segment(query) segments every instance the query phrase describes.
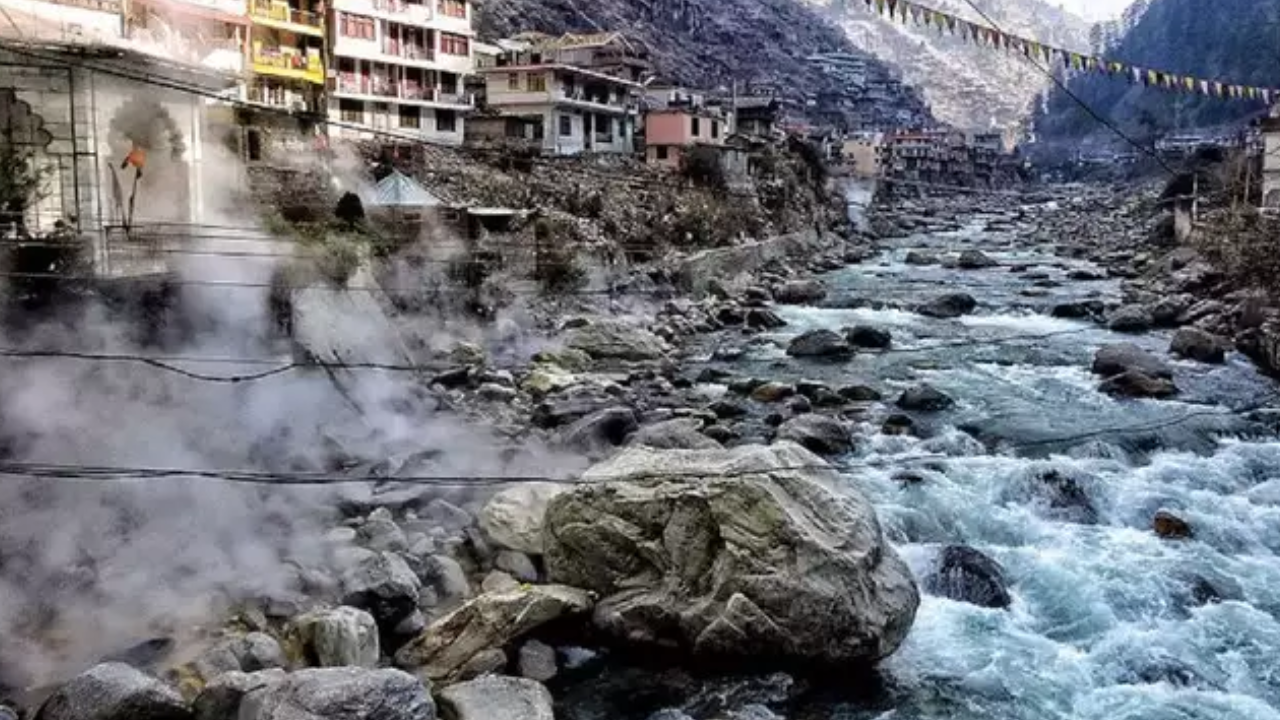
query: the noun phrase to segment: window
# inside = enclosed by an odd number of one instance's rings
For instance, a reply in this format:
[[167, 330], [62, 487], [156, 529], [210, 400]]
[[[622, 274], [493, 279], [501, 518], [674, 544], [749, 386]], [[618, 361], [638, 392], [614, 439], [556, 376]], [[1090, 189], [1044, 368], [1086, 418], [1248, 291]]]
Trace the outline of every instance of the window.
[[450, 17], [462, 19], [467, 19], [467, 3], [463, 0], [439, 0], [437, 7], [440, 14]]
[[448, 33], [440, 33], [440, 49], [442, 53], [447, 54], [461, 56], [469, 56], [470, 52], [469, 39], [464, 36]]
[[656, 146], [656, 155], [657, 159], [663, 161], [668, 160], [669, 156], [669, 148], [666, 146]]
[[566, 114], [559, 116], [559, 134], [563, 137], [569, 137], [573, 135], [572, 120], [571, 116]]
[[418, 108], [414, 106], [405, 106], [403, 105], [399, 107], [399, 127], [404, 128], [420, 128], [420, 116]]
[[714, 139], [718, 139], [720, 136], [720, 125], [719, 121], [713, 120], [711, 124], [711, 137]]
[[358, 39], [369, 40], [375, 39], [374, 19], [342, 13], [339, 19], [339, 31], [342, 36]]
[[513, 91], [518, 91], [520, 88], [520, 78], [519, 73], [509, 73], [507, 77], [507, 82], [508, 90]]
[[363, 103], [345, 99], [339, 101], [339, 106], [341, 121], [349, 123], [364, 123]]
[[697, 137], [701, 135], [701, 125], [700, 118], [696, 117], [691, 118], [692, 127], [691, 132], [692, 136]]
[[456, 131], [456, 115], [454, 111], [442, 110], [436, 110], [436, 128], [438, 132], [451, 133]]
[[529, 92], [544, 92], [547, 90], [546, 75], [539, 73], [529, 73], [527, 76], [527, 88]]
[[599, 116], [597, 119], [597, 134], [606, 138], [612, 138], [613, 130], [613, 125], [612, 118], [605, 116]]

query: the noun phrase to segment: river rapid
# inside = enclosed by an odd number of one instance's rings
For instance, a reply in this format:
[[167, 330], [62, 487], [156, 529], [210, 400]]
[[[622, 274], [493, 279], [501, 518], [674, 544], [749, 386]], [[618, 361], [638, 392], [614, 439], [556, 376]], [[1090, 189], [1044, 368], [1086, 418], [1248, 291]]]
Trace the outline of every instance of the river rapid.
[[[811, 720], [1072, 719], [1280, 719], [1280, 441], [1246, 417], [1275, 391], [1274, 385], [1237, 354], [1218, 367], [1169, 358], [1181, 393], [1172, 401], [1113, 399], [1100, 393], [1089, 363], [1099, 345], [1130, 340], [1166, 358], [1170, 334], [1120, 335], [1089, 322], [1053, 318], [1049, 309], [1056, 303], [1084, 299], [1119, 300], [1119, 280], [1069, 280], [1071, 270], [1100, 269], [1035, 248], [1019, 247], [1012, 236], [983, 232], [979, 223], [960, 231], [892, 240], [882, 256], [823, 277], [831, 293], [826, 304], [857, 308], [776, 307], [789, 325], [732, 363], [710, 363], [743, 375], [787, 381], [813, 378], [835, 386], [862, 383], [879, 389], [886, 399], [857, 420], [857, 450], [841, 461], [847, 482], [873, 499], [886, 532], [920, 579], [931, 573], [941, 546], [972, 545], [1002, 564], [1014, 603], [1007, 610], [987, 609], [925, 593], [906, 645], [881, 665], [883, 682], [870, 690], [860, 682], [800, 698], [764, 683], [719, 687], [716, 717]], [[859, 323], [887, 330], [894, 336], [890, 352], [862, 351], [849, 363], [823, 364], [786, 357], [786, 340], [812, 328], [840, 329]], [[919, 419], [918, 437], [882, 435], [878, 429], [900, 389], [925, 381], [956, 399], [955, 408]], [[1085, 492], [1093, 517], [1064, 512], [1046, 500], [1035, 483], [1050, 469], [1070, 478]], [[907, 264], [904, 260], [911, 249], [948, 254], [980, 248], [1000, 265], [976, 271]], [[908, 309], [941, 293], [969, 292], [980, 303], [975, 313], [952, 321], [927, 318]], [[1163, 540], [1152, 531], [1152, 517], [1160, 509], [1172, 511], [1193, 527], [1193, 539]], [[703, 717], [709, 690], [673, 701], [664, 718]], [[742, 338], [721, 336], [709, 350]]]

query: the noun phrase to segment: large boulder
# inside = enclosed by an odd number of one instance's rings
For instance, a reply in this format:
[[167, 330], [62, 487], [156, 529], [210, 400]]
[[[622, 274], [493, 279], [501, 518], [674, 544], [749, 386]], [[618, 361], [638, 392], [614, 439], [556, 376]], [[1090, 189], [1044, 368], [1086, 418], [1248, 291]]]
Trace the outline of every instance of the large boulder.
[[893, 338], [889, 331], [863, 325], [858, 325], [846, 331], [846, 339], [849, 344], [856, 347], [879, 349], [889, 348]]
[[982, 269], [992, 267], [998, 265], [996, 261], [988, 256], [980, 250], [972, 249], [961, 251], [956, 263], [957, 267], [961, 269]]
[[615, 406], [597, 411], [578, 420], [562, 431], [559, 436], [559, 443], [565, 447], [588, 452], [622, 444], [628, 435], [638, 429], [638, 423], [635, 413], [629, 407]]
[[794, 280], [784, 283], [774, 290], [774, 300], [779, 303], [786, 304], [808, 304], [820, 301], [826, 297], [827, 291], [820, 281], [810, 279]]
[[343, 604], [368, 611], [377, 622], [385, 637], [403, 620], [417, 610], [421, 586], [420, 580], [402, 557], [396, 553], [386, 552], [357, 551], [355, 559], [342, 576]]
[[811, 414], [805, 414], [786, 421], [778, 429], [777, 438], [794, 442], [816, 453], [823, 455], [837, 455], [849, 452], [853, 447], [852, 439], [847, 428], [837, 420], [826, 416]]
[[340, 667], [347, 666], [372, 668], [378, 665], [380, 654], [378, 628], [372, 615], [360, 609], [345, 606], [336, 608], [312, 611], [293, 619], [290, 623], [287, 635], [296, 648], [306, 657], [321, 667]]
[[1172, 378], [1172, 370], [1167, 363], [1152, 354], [1132, 343], [1118, 343], [1101, 347], [1095, 354], [1092, 366], [1093, 373], [1106, 377], [1119, 375], [1129, 370], [1136, 370], [1153, 377]]
[[1108, 317], [1108, 328], [1116, 332], [1135, 333], [1140, 333], [1151, 329], [1155, 323], [1152, 312], [1145, 305], [1127, 305], [1119, 308]]
[[971, 313], [977, 306], [976, 300], [970, 295], [963, 293], [951, 293], [936, 298], [927, 302], [916, 308], [918, 314], [941, 319], [949, 319], [959, 317]]
[[837, 333], [827, 329], [818, 329], [806, 332], [793, 338], [789, 343], [786, 351], [788, 355], [795, 357], [809, 357], [840, 360], [852, 357], [853, 350], [846, 340]]
[[637, 361], [660, 359], [669, 349], [662, 339], [643, 327], [610, 319], [595, 319], [590, 324], [571, 330], [564, 341], [567, 347], [584, 352], [593, 358]]
[[588, 612], [592, 606], [591, 598], [584, 590], [556, 585], [536, 585], [484, 593], [428, 626], [422, 633], [399, 650], [395, 657], [396, 664], [433, 680], [456, 680], [469, 661], [485, 650], [503, 647], [541, 626], [565, 616]]
[[641, 445], [658, 449], [717, 449], [720, 444], [701, 433], [702, 422], [695, 418], [676, 418], [643, 427], [631, 437], [630, 444]]
[[1007, 589], [1003, 571], [998, 563], [975, 549], [965, 546], [947, 546], [941, 552], [934, 572], [925, 579], [925, 586], [928, 592], [955, 600], [989, 608], [1007, 608], [1013, 601]]
[[1176, 355], [1201, 362], [1217, 364], [1224, 362], [1228, 345], [1223, 339], [1202, 329], [1194, 327], [1186, 327], [1178, 330], [1171, 341], [1170, 352]]
[[546, 516], [545, 559], [550, 578], [600, 594], [593, 621], [604, 637], [634, 649], [670, 653], [674, 658], [746, 666], [812, 666], [835, 668], [878, 660], [892, 653], [904, 639], [915, 615], [920, 596], [908, 569], [884, 537], [870, 502], [817, 456], [794, 443], [783, 442], [767, 447], [755, 445], [716, 451], [685, 451], [630, 448], [585, 473], [582, 484], [552, 500]]
[[555, 720], [553, 709], [553, 699], [547, 688], [535, 681], [529, 679], [490, 675], [473, 680], [449, 686], [440, 693], [440, 709], [445, 720]]
[[553, 483], [522, 483], [502, 490], [491, 497], [480, 513], [479, 520], [481, 527], [494, 542], [501, 547], [533, 555], [542, 555], [542, 541], [543, 521], [548, 503], [555, 496], [565, 491], [565, 485]]
[[343, 667], [307, 669], [288, 674], [276, 670], [249, 674], [231, 673], [210, 684], [195, 701], [197, 720], [435, 720], [435, 706], [428, 687], [420, 680], [400, 670]]
[[1166, 398], [1178, 394], [1178, 388], [1170, 379], [1149, 375], [1139, 370], [1130, 369], [1119, 375], [1112, 376], [1100, 383], [1098, 390], [1102, 393], [1117, 397], [1140, 398]]
[[124, 663], [112, 662], [97, 665], [63, 684], [45, 701], [36, 716], [36, 720], [193, 720], [192, 712], [177, 691], [160, 681]]
[[899, 397], [896, 403], [899, 408], [910, 411], [936, 412], [945, 410], [954, 406], [955, 402], [951, 397], [927, 384], [920, 384], [907, 389]]

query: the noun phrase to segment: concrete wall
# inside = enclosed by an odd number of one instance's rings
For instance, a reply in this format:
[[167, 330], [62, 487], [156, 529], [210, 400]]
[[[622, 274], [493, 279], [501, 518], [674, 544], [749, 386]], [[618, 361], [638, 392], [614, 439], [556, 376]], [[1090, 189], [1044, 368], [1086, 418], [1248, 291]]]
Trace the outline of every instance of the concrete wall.
[[[461, 112], [454, 111], [453, 130], [440, 130], [437, 109], [407, 103], [402, 105], [389, 100], [367, 101], [335, 98], [330, 100], [327, 111], [330, 121], [346, 123], [356, 122], [375, 131], [393, 132], [408, 137], [420, 138], [427, 141], [451, 145], [462, 145], [466, 120]], [[346, 139], [377, 139], [373, 133], [335, 125], [328, 128], [331, 136]], [[400, 107], [418, 115], [418, 127], [401, 125]], [[342, 107], [351, 104], [357, 104], [360, 109], [359, 119], [353, 119], [343, 113]]]

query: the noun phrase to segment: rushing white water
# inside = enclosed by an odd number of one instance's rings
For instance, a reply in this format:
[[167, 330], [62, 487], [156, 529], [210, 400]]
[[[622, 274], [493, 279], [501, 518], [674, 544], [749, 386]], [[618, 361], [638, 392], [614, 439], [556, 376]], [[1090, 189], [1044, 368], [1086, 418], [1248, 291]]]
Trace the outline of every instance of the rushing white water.
[[[873, 498], [888, 534], [920, 578], [928, 575], [943, 544], [969, 544], [1003, 565], [1014, 601], [1008, 610], [989, 609], [926, 595], [908, 641], [883, 667], [900, 692], [890, 708], [837, 703], [792, 710], [797, 718], [1165, 720], [1280, 719], [1280, 443], [1271, 437], [1240, 439], [1246, 424], [1232, 412], [1275, 390], [1240, 357], [1218, 368], [1171, 360], [1182, 393], [1176, 401], [1117, 400], [1098, 393], [1088, 364], [1098, 345], [1130, 340], [1164, 356], [1168, 335], [1120, 336], [1084, 322], [1052, 318], [1047, 309], [1057, 301], [1117, 297], [1116, 281], [1069, 281], [1064, 274], [1081, 264], [1034, 252], [1009, 250], [1000, 239], [961, 233], [906, 240], [883, 258], [827, 278], [838, 294], [891, 303], [888, 309], [778, 308], [790, 325], [735, 366], [773, 377], [813, 377], [835, 384], [870, 382], [891, 399], [896, 390], [924, 380], [957, 400], [920, 439], [875, 434], [886, 407], [869, 415], [846, 479]], [[787, 339], [810, 328], [873, 325], [894, 333], [893, 352], [860, 354], [848, 364], [779, 363]], [[1052, 469], [1076, 482], [1096, 513], [1096, 524], [1069, 522], [1046, 499], [1037, 477]], [[902, 263], [907, 249], [927, 247], [941, 252], [982, 245], [1004, 267], [967, 271]], [[978, 313], [956, 320], [932, 320], [909, 310], [935, 294], [966, 291], [979, 301]], [[1194, 528], [1193, 540], [1164, 540], [1152, 532], [1152, 517], [1161, 508], [1176, 513]], [[1008, 264], [1034, 265], [1041, 290], [1029, 297], [1023, 291], [1033, 284]], [[994, 455], [969, 432], [1006, 448]], [[918, 481], [903, 482], [902, 469], [913, 469]]]

